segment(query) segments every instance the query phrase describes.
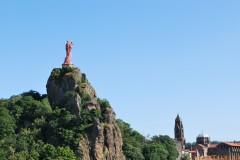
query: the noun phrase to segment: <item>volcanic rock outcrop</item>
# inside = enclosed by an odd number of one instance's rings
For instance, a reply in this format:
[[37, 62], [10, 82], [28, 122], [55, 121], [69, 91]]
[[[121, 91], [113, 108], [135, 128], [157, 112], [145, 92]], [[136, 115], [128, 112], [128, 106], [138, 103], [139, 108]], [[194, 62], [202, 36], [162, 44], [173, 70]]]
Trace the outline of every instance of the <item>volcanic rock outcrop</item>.
[[81, 133], [82, 137], [79, 143], [75, 149], [75, 152], [78, 157], [85, 160], [125, 160], [122, 149], [122, 139], [121, 132], [115, 121], [115, 114], [112, 109], [108, 101], [97, 98], [96, 93], [94, 89], [88, 81], [85, 74], [81, 72], [79, 68], [69, 67], [65, 67], [61, 68], [57, 68], [53, 69], [47, 83], [47, 92], [49, 101], [52, 107], [65, 108], [77, 117], [81, 123], [82, 129]]

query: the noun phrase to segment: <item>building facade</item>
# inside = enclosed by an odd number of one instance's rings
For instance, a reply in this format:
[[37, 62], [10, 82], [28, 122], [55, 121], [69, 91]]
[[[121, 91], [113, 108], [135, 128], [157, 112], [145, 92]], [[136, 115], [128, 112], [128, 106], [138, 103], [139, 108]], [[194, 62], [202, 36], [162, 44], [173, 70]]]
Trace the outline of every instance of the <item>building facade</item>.
[[201, 158], [213, 157], [218, 158], [227, 158], [233, 160], [235, 160], [240, 159], [240, 143], [236, 142], [222, 142], [218, 144], [211, 144], [210, 137], [206, 134], [199, 134], [196, 139], [196, 141], [195, 145], [188, 147], [185, 148], [190, 151], [192, 154], [192, 159]]
[[230, 142], [232, 143], [227, 142], [223, 142], [219, 144], [218, 144], [216, 148], [217, 155], [225, 156], [229, 156], [237, 158], [240, 158], [240, 143]]

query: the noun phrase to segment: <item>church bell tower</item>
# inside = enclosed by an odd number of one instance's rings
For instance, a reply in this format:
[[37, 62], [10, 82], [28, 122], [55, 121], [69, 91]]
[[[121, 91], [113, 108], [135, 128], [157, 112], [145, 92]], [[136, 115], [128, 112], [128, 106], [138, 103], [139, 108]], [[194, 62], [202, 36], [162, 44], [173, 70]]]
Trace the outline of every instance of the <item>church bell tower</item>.
[[185, 141], [184, 134], [184, 130], [182, 121], [180, 117], [179, 118], [179, 114], [178, 114], [175, 120], [175, 126], [174, 130], [175, 134], [175, 139], [176, 141], [181, 142], [182, 146], [184, 147], [186, 142]]

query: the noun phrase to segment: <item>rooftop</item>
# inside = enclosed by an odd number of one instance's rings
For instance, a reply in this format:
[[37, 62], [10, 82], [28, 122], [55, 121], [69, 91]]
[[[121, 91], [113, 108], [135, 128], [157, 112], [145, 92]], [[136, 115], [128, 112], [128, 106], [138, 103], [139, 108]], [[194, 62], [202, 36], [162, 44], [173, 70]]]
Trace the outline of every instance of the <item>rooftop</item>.
[[209, 139], [209, 135], [205, 133], [201, 133], [197, 136], [200, 137], [208, 137]]
[[240, 143], [228, 142], [222, 142], [230, 146], [236, 147], [240, 147]]

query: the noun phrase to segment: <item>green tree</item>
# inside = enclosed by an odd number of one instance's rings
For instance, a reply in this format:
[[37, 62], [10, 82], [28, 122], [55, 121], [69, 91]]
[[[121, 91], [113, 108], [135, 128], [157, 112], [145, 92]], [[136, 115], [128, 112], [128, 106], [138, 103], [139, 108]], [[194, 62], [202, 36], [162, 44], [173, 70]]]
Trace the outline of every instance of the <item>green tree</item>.
[[191, 159], [189, 155], [188, 154], [184, 154], [182, 160], [190, 160]]
[[50, 144], [45, 144], [43, 147], [43, 151], [41, 157], [41, 159], [52, 160], [53, 159], [57, 159], [55, 158], [59, 155], [58, 154], [57, 148]]
[[142, 153], [142, 149], [141, 147], [137, 147], [132, 145], [129, 143], [125, 143], [123, 147], [124, 154], [126, 158], [126, 159], [131, 160], [143, 160], [144, 158], [143, 154]]
[[178, 154], [175, 144], [173, 139], [172, 139], [168, 136], [164, 135], [166, 136], [159, 135], [161, 136], [153, 136], [152, 139], [153, 142], [162, 144], [164, 147], [168, 152], [167, 159], [170, 160], [175, 160], [177, 158]]
[[168, 160], [168, 152], [164, 147], [164, 146], [159, 143], [155, 143], [152, 142], [145, 144], [143, 148], [143, 154], [145, 158], [145, 160]]
[[66, 160], [75, 160], [76, 158], [76, 157], [73, 152], [69, 147], [58, 147], [57, 150], [58, 154], [56, 159], [63, 160], [61, 159]]
[[119, 119], [116, 121], [121, 131], [123, 140], [123, 151], [126, 158], [126, 159], [131, 160], [140, 160], [144, 159], [144, 157], [142, 153], [142, 150], [143, 144], [145, 140], [144, 136], [143, 136], [139, 133], [131, 128], [129, 124]]
[[76, 158], [76, 156], [75, 156], [73, 151], [68, 147], [57, 147], [57, 148], [50, 144], [45, 144], [43, 148], [43, 150], [42, 154], [40, 158], [42, 159], [49, 160], [75, 160]]
[[4, 107], [0, 107], [0, 139], [11, 136], [13, 134], [14, 134], [16, 126], [15, 119], [11, 116], [10, 115], [8, 110]]
[[7, 160], [7, 155], [5, 150], [1, 149], [0, 152], [0, 159], [3, 160]]

